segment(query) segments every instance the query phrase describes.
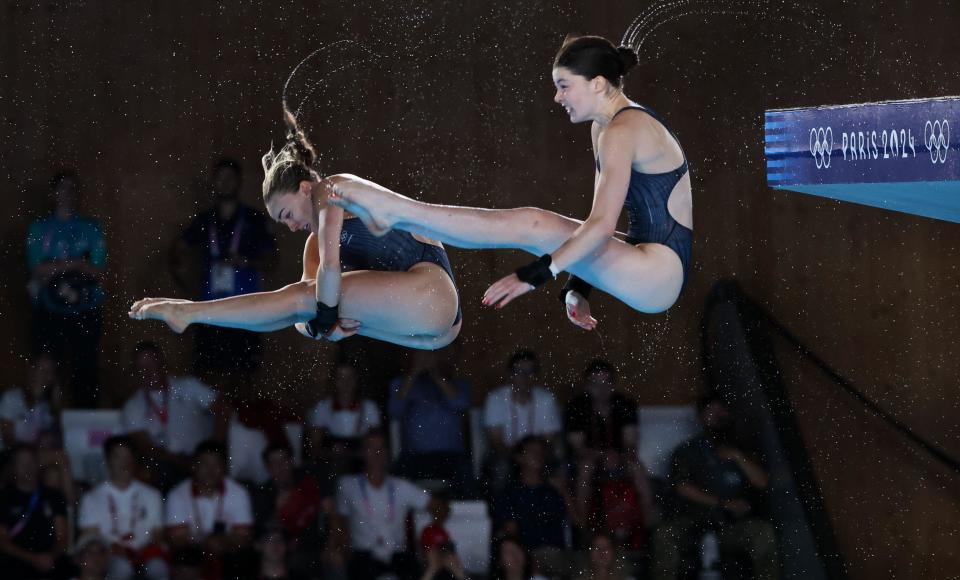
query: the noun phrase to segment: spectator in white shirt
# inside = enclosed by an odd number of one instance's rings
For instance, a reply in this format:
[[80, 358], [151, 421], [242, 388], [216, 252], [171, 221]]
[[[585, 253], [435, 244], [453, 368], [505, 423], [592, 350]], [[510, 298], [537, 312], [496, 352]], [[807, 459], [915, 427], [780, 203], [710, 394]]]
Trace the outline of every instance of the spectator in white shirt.
[[550, 447], [553, 440], [561, 431], [560, 411], [554, 395], [539, 385], [540, 363], [536, 354], [529, 350], [520, 350], [510, 357], [507, 367], [510, 377], [510, 383], [491, 391], [486, 398], [484, 409], [484, 425], [488, 443], [489, 452], [484, 464], [491, 495], [495, 495], [506, 486], [511, 470], [511, 452], [514, 445], [528, 436], [537, 436]]
[[69, 459], [63, 450], [58, 420], [64, 404], [63, 388], [59, 373], [58, 360], [49, 352], [41, 352], [32, 359], [27, 388], [14, 387], [5, 391], [0, 399], [0, 434], [5, 448], [13, 448], [20, 444], [34, 445], [38, 453], [44, 485], [61, 492], [71, 506], [75, 501], [73, 480]]
[[407, 544], [406, 520], [409, 511], [427, 509], [431, 502], [430, 494], [404, 479], [391, 476], [388, 471], [389, 452], [384, 435], [374, 430], [364, 437], [362, 447], [364, 462], [364, 473], [345, 476], [338, 481], [337, 502], [338, 517], [335, 522], [335, 536], [333, 541], [352, 550], [348, 562], [348, 577], [360, 579], [373, 578], [391, 572], [403, 580], [419, 576], [419, 563]]
[[167, 497], [166, 512], [167, 535], [172, 549], [200, 545], [204, 551], [206, 574], [224, 577], [231, 577], [224, 565], [243, 562], [252, 553], [252, 531], [253, 519], [250, 495], [242, 485], [226, 476], [227, 457], [225, 445], [216, 441], [208, 440], [201, 443], [194, 454], [193, 477], [184, 481], [172, 489]]
[[113, 436], [106, 440], [104, 447], [109, 479], [82, 496], [77, 524], [82, 534], [97, 534], [109, 544], [111, 554], [108, 567], [110, 580], [122, 580], [133, 578], [139, 567], [143, 576], [152, 580], [165, 580], [170, 574], [164, 558], [163, 537], [163, 516], [162, 497], [158, 490], [135, 479], [138, 461], [132, 439], [126, 436]]
[[229, 411], [223, 398], [196, 378], [188, 376], [175, 376], [168, 374], [164, 354], [156, 343], [145, 341], [135, 347], [133, 357], [135, 376], [140, 382], [139, 387], [122, 408], [121, 420], [125, 431], [131, 436], [150, 469], [151, 482], [164, 491], [190, 474], [191, 456], [197, 444], [213, 435], [223, 441]]
[[360, 396], [359, 369], [351, 363], [344, 361], [336, 364], [332, 369], [331, 380], [333, 387], [333, 395], [320, 401], [313, 409], [309, 423], [309, 445], [312, 458], [324, 464], [335, 474], [340, 474], [358, 469], [360, 461], [359, 450], [360, 439], [371, 430], [379, 428], [381, 424], [380, 411], [375, 403]]
[[62, 408], [62, 387], [59, 379], [57, 361], [50, 352], [42, 352], [32, 360], [30, 371], [28, 388], [13, 387], [5, 391], [0, 399], [0, 434], [5, 448], [12, 448], [18, 443], [38, 444], [42, 434], [57, 429], [56, 417]]

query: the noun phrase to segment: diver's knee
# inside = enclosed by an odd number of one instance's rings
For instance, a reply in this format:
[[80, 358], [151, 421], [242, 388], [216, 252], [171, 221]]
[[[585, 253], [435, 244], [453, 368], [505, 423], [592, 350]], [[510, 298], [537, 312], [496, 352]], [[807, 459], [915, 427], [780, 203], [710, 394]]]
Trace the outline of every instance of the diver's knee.
[[279, 291], [285, 300], [289, 301], [292, 309], [299, 315], [304, 315], [313, 313], [316, 309], [316, 280], [303, 280], [286, 286]]

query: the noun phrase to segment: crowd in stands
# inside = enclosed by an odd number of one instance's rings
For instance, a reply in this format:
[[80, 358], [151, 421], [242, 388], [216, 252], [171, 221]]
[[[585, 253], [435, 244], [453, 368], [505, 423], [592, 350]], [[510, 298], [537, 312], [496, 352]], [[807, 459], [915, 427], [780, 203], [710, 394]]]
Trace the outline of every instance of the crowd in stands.
[[[768, 475], [761, 461], [731, 434], [731, 412], [721, 397], [706, 393], [695, 407], [703, 430], [674, 450], [668, 476], [656, 479], [640, 459], [638, 407], [628, 392], [632, 387], [608, 360], [585, 361], [574, 393], [564, 405], [555, 395], [557, 385], [545, 384], [538, 353], [521, 348], [505, 363], [502, 385], [481, 385], [456, 373], [448, 352], [410, 351], [405, 373], [382, 385], [365, 384], [358, 361], [343, 358], [330, 367], [326, 396], [299, 414], [256, 392], [236, 388], [227, 394], [170, 364], [158, 343], [142, 341], [129, 352], [132, 388], [115, 407], [116, 423], [102, 442], [102, 471], [79, 478], [66, 450], [63, 411], [112, 407], [99, 398], [97, 348], [101, 327], [106, 246], [101, 226], [78, 212], [79, 179], [66, 171], [52, 180], [56, 210], [30, 226], [27, 242], [34, 321], [34, 352], [28, 374], [0, 394], [0, 571], [8, 578], [159, 579], [413, 579], [696, 578], [714, 564], [701, 557], [706, 535], [742, 577], [777, 578], [779, 567], [774, 529], [764, 512]], [[175, 271], [189, 252], [199, 252], [204, 277], [191, 291], [202, 299], [260, 290], [262, 276], [275, 260], [275, 244], [261, 212], [238, 202], [242, 173], [238, 162], [221, 160], [210, 175], [215, 205], [190, 223], [171, 254]], [[207, 331], [196, 338], [195, 371], [231, 373], [239, 383], [260, 364], [259, 338], [243, 332]], [[455, 539], [464, 520], [470, 536], [484, 535], [484, 565], [476, 566]], [[385, 406], [375, 403], [374, 390], [384, 393]], [[236, 430], [255, 434], [242, 440]]]

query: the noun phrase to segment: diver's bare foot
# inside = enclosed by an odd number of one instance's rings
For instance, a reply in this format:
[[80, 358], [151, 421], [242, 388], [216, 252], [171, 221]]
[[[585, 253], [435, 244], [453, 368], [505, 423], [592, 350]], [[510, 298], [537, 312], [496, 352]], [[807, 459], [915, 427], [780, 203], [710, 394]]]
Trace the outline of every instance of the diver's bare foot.
[[135, 318], [134, 314], [146, 305], [158, 302], [169, 302], [176, 303], [191, 302], [190, 300], [159, 297], [148, 297], [137, 301], [130, 307], [128, 315], [132, 318]]
[[399, 220], [395, 216], [399, 204], [410, 199], [367, 180], [355, 176], [343, 174], [329, 177], [325, 180], [330, 185], [329, 202], [357, 216], [372, 233], [377, 236], [383, 236], [396, 226]]
[[129, 315], [131, 319], [144, 320], [150, 319], [163, 321], [175, 332], [179, 334], [184, 332], [190, 323], [183, 306], [192, 301], [179, 299], [163, 299], [149, 298], [137, 302], [131, 308]]

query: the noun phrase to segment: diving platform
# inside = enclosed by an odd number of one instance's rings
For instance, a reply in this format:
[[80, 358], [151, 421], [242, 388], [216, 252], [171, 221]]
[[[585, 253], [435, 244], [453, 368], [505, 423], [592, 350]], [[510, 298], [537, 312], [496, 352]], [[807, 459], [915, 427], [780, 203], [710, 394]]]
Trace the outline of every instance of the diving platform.
[[770, 110], [765, 113], [765, 149], [768, 185], [772, 187], [960, 223], [960, 97], [937, 98], [804, 108]]

